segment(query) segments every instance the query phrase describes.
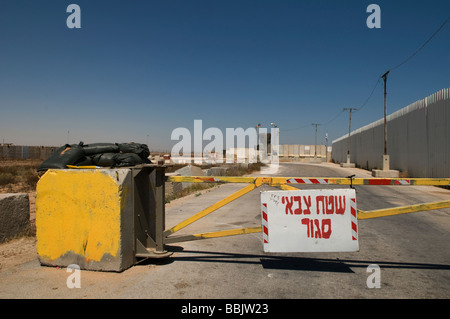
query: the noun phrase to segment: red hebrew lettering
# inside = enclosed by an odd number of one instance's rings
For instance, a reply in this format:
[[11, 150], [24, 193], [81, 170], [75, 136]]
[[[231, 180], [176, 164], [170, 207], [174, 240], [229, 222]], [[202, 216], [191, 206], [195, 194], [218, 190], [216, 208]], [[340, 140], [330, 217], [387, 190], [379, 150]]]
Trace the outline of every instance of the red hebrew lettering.
[[301, 221], [302, 224], [307, 226], [307, 237], [310, 237], [310, 231], [309, 222], [309, 218], [303, 218]]
[[303, 210], [303, 214], [311, 214], [310, 207], [311, 209], [311, 196], [303, 196], [303, 200], [306, 206], [306, 209]]
[[[331, 219], [323, 219], [322, 222], [322, 228], [321, 226], [322, 233], [322, 237], [325, 239], [329, 239], [332, 231], [331, 230]], [[324, 226], [327, 226], [327, 230], [325, 230], [326, 227]]]
[[286, 214], [291, 213], [289, 214], [293, 214], [292, 207], [293, 203], [293, 199], [291, 195], [290, 199], [291, 197], [291, 201], [290, 203], [288, 197], [283, 197], [282, 200], [283, 204], [285, 199], [286, 201], [286, 206], [285, 210]]
[[316, 204], [317, 214], [320, 214], [320, 208], [319, 204], [320, 202], [322, 203], [321, 207], [322, 205], [322, 213], [325, 213], [325, 205], [326, 207], [325, 200], [325, 196], [321, 195], [322, 196], [317, 196], [316, 199]]
[[307, 237], [310, 238], [320, 238], [329, 239], [331, 235], [332, 232], [331, 227], [331, 219], [327, 219], [319, 220], [321, 219], [316, 219], [302, 218], [301, 223], [307, 227]]
[[[329, 195], [331, 196], [325, 196], [321, 195], [316, 197], [317, 210], [317, 214], [323, 213], [324, 214], [332, 214], [336, 212], [337, 214], [337, 210], [335, 210], [337, 207], [337, 196]], [[344, 204], [344, 212], [345, 210], [345, 202]]]
[[[346, 206], [346, 201], [345, 196], [336, 196], [335, 199], [335, 206], [336, 214], [344, 214]], [[341, 200], [342, 198], [342, 202]]]
[[334, 206], [335, 208], [334, 201], [334, 196], [331, 195], [331, 196], [326, 197], [326, 214], [333, 214], [334, 212]]
[[294, 210], [294, 214], [298, 215], [302, 213], [301, 204], [301, 196], [294, 196], [294, 201], [298, 202], [298, 206], [300, 206]]
[[320, 220], [316, 219], [314, 221], [315, 226], [315, 230], [314, 237], [317, 238], [322, 238], [321, 232], [320, 229], [321, 229], [320, 224]]

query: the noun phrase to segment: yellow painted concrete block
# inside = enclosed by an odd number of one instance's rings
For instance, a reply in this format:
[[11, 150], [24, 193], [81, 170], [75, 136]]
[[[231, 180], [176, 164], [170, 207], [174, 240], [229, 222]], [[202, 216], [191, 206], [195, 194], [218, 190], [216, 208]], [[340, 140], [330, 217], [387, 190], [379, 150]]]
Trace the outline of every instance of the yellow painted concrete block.
[[69, 169], [67, 170], [48, 170], [41, 178], [37, 185], [36, 204], [36, 223], [37, 251], [41, 264], [53, 266], [67, 266], [71, 264], [78, 264], [83, 269], [113, 271], [122, 271], [134, 263], [133, 221], [131, 169]]

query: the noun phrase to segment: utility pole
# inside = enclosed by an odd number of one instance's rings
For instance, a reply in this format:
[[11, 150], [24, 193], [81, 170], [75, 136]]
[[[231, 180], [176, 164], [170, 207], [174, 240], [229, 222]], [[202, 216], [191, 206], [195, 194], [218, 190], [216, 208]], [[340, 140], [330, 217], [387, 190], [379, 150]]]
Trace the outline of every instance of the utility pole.
[[384, 81], [384, 155], [387, 155], [387, 122], [386, 118], [387, 114], [386, 92], [386, 88], [387, 76], [388, 75], [390, 71], [387, 71], [386, 73], [382, 75], [382, 77]]
[[382, 170], [376, 169], [372, 170], [372, 175], [375, 177], [392, 178], [396, 178], [399, 176], [399, 172], [396, 170], [390, 170], [390, 158], [387, 151], [387, 91], [386, 87], [387, 81], [387, 77], [390, 71], [386, 71], [381, 77], [384, 81], [384, 151], [382, 165]]
[[316, 160], [317, 156], [317, 127], [322, 124], [319, 124], [314, 123], [311, 125], [315, 126], [315, 153], [314, 157]]
[[347, 163], [350, 163], [350, 149], [351, 143], [350, 143], [351, 125], [351, 117], [352, 111], [357, 110], [357, 108], [344, 108], [344, 111], [349, 111], [349, 125], [348, 142], [347, 160]]

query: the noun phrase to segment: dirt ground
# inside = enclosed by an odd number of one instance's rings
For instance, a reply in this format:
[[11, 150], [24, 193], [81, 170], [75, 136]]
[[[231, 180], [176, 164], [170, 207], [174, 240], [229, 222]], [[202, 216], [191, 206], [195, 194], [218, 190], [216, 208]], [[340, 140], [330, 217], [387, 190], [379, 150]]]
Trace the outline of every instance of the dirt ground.
[[[15, 183], [7, 185], [0, 186], [0, 193], [28, 193], [30, 204], [30, 220], [31, 228], [28, 236], [11, 239], [8, 241], [0, 244], [0, 272], [1, 272], [37, 258], [35, 232], [35, 201], [36, 195], [35, 188], [29, 186], [19, 180]], [[37, 160], [0, 160], [0, 167], [11, 166], [15, 167], [22, 166], [37, 167], [41, 161]]]
[[37, 259], [36, 246], [36, 239], [33, 237], [21, 237], [23, 238], [14, 239], [5, 243], [0, 244], [0, 272], [10, 269], [27, 262]]
[[30, 226], [31, 228], [28, 236], [12, 239], [4, 243], [0, 244], [0, 272], [5, 270], [35, 259], [37, 258], [36, 248], [35, 227], [35, 192], [29, 193], [30, 197]]
[[31, 228], [29, 236], [12, 239], [4, 243], [0, 244], [0, 272], [14, 267], [37, 258], [36, 248], [35, 227], [35, 192], [29, 193], [30, 205], [30, 226]]

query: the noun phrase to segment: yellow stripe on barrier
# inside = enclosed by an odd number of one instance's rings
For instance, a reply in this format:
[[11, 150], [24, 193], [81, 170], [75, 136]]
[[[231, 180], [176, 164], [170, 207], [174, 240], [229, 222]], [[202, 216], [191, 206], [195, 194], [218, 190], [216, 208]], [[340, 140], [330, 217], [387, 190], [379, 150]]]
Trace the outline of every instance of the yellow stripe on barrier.
[[322, 177], [256, 177], [226, 176], [168, 176], [167, 180], [171, 182], [186, 182], [195, 183], [210, 182], [233, 183], [257, 183], [259, 181], [265, 184], [270, 184], [275, 186], [284, 185], [304, 184], [305, 185], [313, 184], [332, 185], [356, 185], [403, 186], [411, 185], [422, 186], [450, 186], [450, 178], [344, 178], [340, 177], [336, 178]]
[[212, 238], [224, 237], [229, 236], [240, 235], [244, 234], [257, 233], [262, 231], [262, 227], [261, 226], [257, 226], [255, 227], [242, 228], [236, 229], [224, 230], [222, 231], [208, 232], [196, 234], [192, 235], [195, 237], [203, 239]]
[[95, 169], [100, 168], [102, 167], [94, 166], [79, 166], [71, 165], [67, 165], [66, 164], [67, 168], [74, 169]]
[[223, 176], [210, 176], [212, 177], [204, 176], [167, 176], [167, 180], [171, 182], [181, 182], [198, 183], [209, 182], [238, 183], [253, 183], [256, 181], [257, 177]]
[[282, 185], [277, 185], [271, 184], [271, 186], [276, 186], [280, 187], [281, 190], [298, 190], [300, 189], [289, 185], [281, 184]]
[[450, 208], [450, 201], [441, 201], [439, 202], [433, 202], [413, 205], [403, 206], [391, 208], [383, 209], [368, 211], [364, 211], [358, 210], [357, 219], [369, 219], [373, 218], [389, 216], [422, 211], [438, 209], [445, 208]]

